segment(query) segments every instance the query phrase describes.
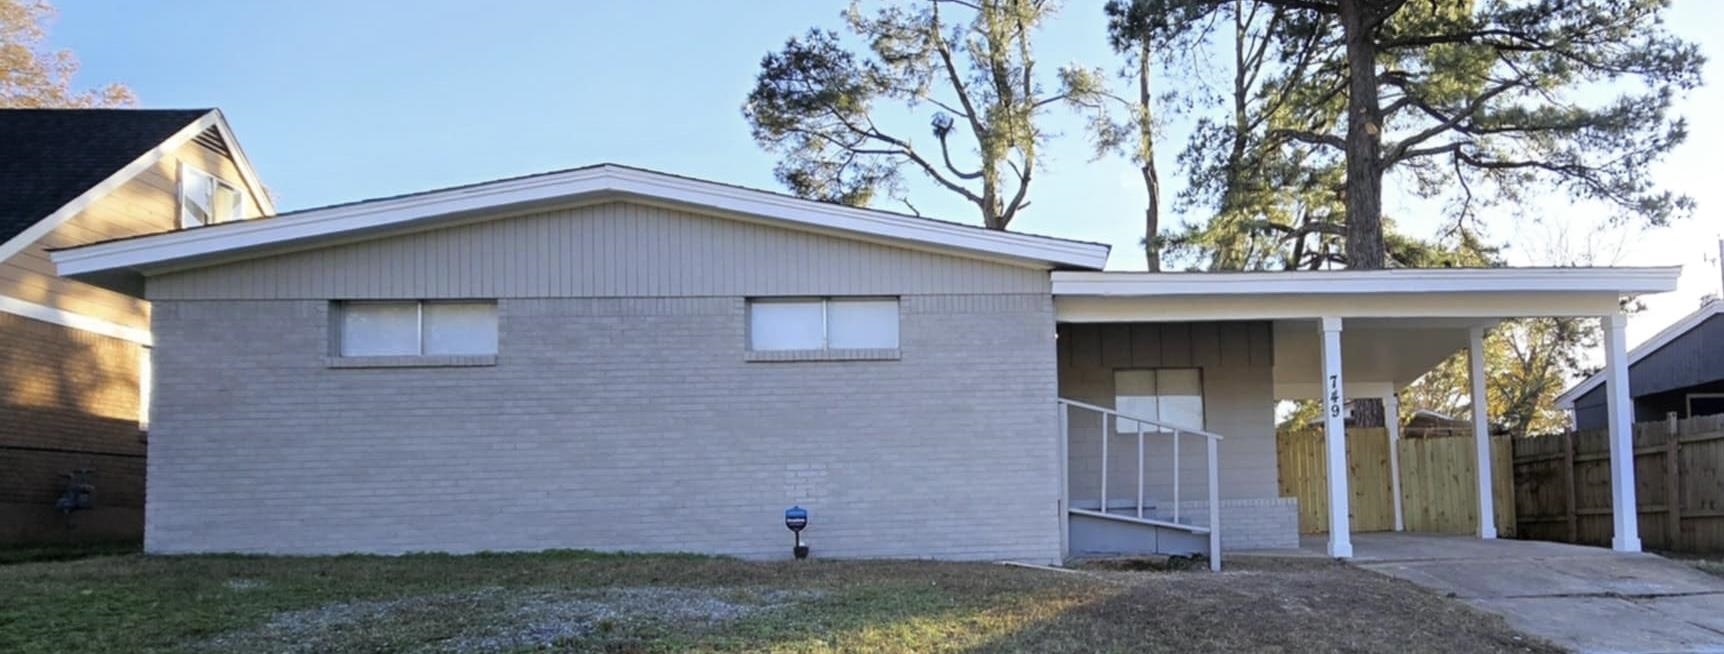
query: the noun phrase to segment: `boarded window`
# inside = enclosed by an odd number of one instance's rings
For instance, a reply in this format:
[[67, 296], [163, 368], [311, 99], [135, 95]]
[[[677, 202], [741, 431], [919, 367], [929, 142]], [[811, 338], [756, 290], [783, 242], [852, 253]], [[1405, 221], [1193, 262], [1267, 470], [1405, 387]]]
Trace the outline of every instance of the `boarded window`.
[[[1115, 409], [1122, 415], [1181, 427], [1204, 429], [1204, 414], [1201, 371], [1196, 368], [1115, 370]], [[1141, 424], [1137, 421], [1121, 419], [1116, 428], [1121, 433], [1135, 433]], [[1154, 431], [1158, 429], [1155, 425], [1143, 424], [1145, 431]]]

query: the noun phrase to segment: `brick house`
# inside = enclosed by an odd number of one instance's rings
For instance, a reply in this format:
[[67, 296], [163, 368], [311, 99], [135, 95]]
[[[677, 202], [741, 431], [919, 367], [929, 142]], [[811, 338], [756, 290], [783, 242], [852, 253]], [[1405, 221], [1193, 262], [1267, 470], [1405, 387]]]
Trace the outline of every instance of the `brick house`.
[[[1622, 358], [1622, 296], [1674, 290], [1678, 269], [1468, 269], [1253, 273], [1146, 273], [1105, 271], [1108, 246], [842, 206], [624, 166], [607, 164], [294, 212], [262, 220], [83, 246], [53, 255], [61, 274], [149, 299], [154, 309], [156, 378], [145, 547], [151, 552], [374, 553], [564, 548], [701, 552], [763, 558], [791, 555], [781, 513], [794, 505], [809, 510], [807, 538], [816, 556], [1060, 561], [1068, 556], [1138, 552], [1205, 553], [1216, 566], [1223, 550], [1297, 546], [1297, 504], [1278, 494], [1274, 414], [1278, 399], [1323, 399], [1328, 471], [1346, 470], [1342, 405], [1350, 396], [1394, 399], [1394, 393], [1457, 351], [1479, 352], [1485, 331], [1505, 317], [1583, 315], [1604, 321], [1608, 356]], [[1330, 554], [1351, 557], [1346, 475], [1330, 474]], [[1619, 549], [1638, 549], [1631, 468], [1614, 491], [1629, 498], [1618, 521]], [[1479, 484], [1480, 537], [1495, 537], [1490, 483]], [[1475, 462], [1490, 480], [1490, 447]]]
[[[148, 303], [132, 295], [56, 276], [48, 250], [264, 215], [273, 210], [220, 113], [213, 110], [54, 110], [10, 109], [0, 111], [0, 247], [0, 542], [137, 537], [142, 531], [150, 336]], [[55, 508], [67, 484], [66, 473], [89, 469], [87, 481], [95, 487], [90, 508], [65, 514]]]

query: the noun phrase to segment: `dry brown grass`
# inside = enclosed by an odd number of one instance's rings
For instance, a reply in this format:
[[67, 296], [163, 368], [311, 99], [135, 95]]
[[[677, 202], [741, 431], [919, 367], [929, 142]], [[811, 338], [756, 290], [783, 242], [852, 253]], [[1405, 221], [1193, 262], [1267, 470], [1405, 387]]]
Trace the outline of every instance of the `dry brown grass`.
[[977, 652], [1242, 651], [1289, 652], [1556, 651], [1508, 629], [1500, 620], [1398, 581], [1325, 561], [1238, 561], [1224, 573], [1099, 570], [1073, 574], [982, 564], [927, 562], [751, 562], [691, 556], [628, 556], [561, 552], [517, 555], [289, 558], [120, 556], [0, 567], [0, 651], [262, 651], [266, 652], [513, 651], [548, 646], [567, 651]]

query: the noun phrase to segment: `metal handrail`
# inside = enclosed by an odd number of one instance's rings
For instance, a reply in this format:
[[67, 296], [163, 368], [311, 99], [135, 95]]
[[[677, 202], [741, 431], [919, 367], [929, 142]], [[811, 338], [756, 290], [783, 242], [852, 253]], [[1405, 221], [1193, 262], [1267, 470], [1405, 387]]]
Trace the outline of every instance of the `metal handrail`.
[[1197, 435], [1214, 440], [1224, 440], [1224, 436], [1202, 430], [1138, 417], [1121, 413], [1117, 410], [1073, 400], [1061, 398], [1057, 401], [1062, 404], [1115, 416], [1116, 419], [1123, 419], [1133, 421], [1141, 424], [1152, 425], [1169, 431]]
[[[1208, 538], [1211, 570], [1219, 571], [1221, 563], [1218, 446], [1223, 437], [1213, 433], [1130, 416], [1106, 407], [1060, 398], [1057, 404], [1059, 408], [1061, 465], [1061, 501], [1068, 511], [1072, 511], [1066, 477], [1070, 466], [1069, 453], [1070, 430], [1069, 409], [1076, 408], [1101, 413], [1100, 513], [1107, 516], [1108, 502], [1109, 442], [1122, 419], [1137, 422], [1137, 487], [1136, 512], [1138, 520], [1144, 519], [1145, 484], [1144, 455], [1144, 440], [1148, 433], [1167, 434], [1172, 437], [1173, 451], [1173, 496], [1172, 511], [1174, 524], [1180, 524], [1180, 472], [1179, 437], [1183, 434], [1199, 435], [1206, 439]], [[1166, 431], [1146, 432], [1143, 425], [1152, 425]], [[1110, 430], [1107, 416], [1113, 416], [1115, 426]]]

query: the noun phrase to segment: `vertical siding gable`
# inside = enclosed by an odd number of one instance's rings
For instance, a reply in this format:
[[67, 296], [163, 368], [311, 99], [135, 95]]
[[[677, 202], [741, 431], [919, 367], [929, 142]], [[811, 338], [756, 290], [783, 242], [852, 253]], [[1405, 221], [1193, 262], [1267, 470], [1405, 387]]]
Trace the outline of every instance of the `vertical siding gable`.
[[987, 294], [1048, 293], [1049, 283], [1046, 271], [782, 228], [639, 203], [615, 202], [453, 226], [151, 277], [147, 292], [152, 299], [263, 299], [501, 297], [615, 297], [983, 293]]

